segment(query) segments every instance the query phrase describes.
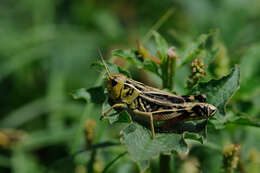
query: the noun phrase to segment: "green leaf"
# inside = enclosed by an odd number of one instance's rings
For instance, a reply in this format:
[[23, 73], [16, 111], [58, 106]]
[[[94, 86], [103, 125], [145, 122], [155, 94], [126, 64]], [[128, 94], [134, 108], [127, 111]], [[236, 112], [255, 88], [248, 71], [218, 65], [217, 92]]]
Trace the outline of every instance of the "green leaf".
[[[178, 61], [177, 62], [177, 69], [190, 62], [194, 59], [200, 57], [204, 59], [205, 58], [206, 63], [207, 63], [218, 54], [218, 49], [211, 49], [212, 45], [211, 41], [212, 41], [216, 34], [215, 32], [211, 32], [209, 33], [200, 35], [196, 41], [195, 42], [191, 42], [186, 49], [182, 52], [180, 52], [180, 57]], [[203, 51], [206, 51], [206, 57], [204, 54], [203, 56]]]
[[235, 67], [230, 74], [218, 80], [212, 80], [206, 83], [200, 83], [196, 86], [195, 91], [199, 91], [199, 93], [203, 93], [206, 94], [207, 98], [207, 102], [217, 107], [219, 113], [223, 115], [225, 114], [225, 107], [228, 101], [238, 89], [239, 88], [240, 74], [238, 66], [235, 66]]
[[143, 64], [143, 69], [147, 70], [159, 76], [161, 76], [158, 65], [153, 61], [149, 60], [145, 60]]
[[91, 98], [91, 96], [89, 92], [86, 92], [88, 91], [84, 88], [80, 88], [82, 89], [78, 89], [72, 92], [71, 94], [74, 100], [75, 99], [84, 99], [87, 103]]
[[223, 128], [228, 121], [233, 121], [239, 117], [230, 116], [230, 113], [225, 116], [225, 107], [228, 101], [238, 89], [240, 85], [240, 74], [238, 66], [235, 66], [235, 67], [230, 74], [218, 80], [212, 80], [206, 83], [200, 83], [196, 86], [195, 90], [199, 92], [199, 93], [203, 93], [206, 94], [207, 98], [207, 102], [217, 107], [217, 112], [215, 116], [218, 119], [212, 119], [210, 122], [218, 129]]
[[[188, 151], [187, 145], [184, 138], [197, 141], [198, 142], [203, 143], [206, 136], [206, 129], [207, 121], [192, 122], [176, 123], [166, 128], [161, 126], [161, 123], [155, 124], [156, 139], [155, 137], [154, 141], [151, 137], [150, 125], [149, 120], [143, 117], [134, 114], [129, 110], [127, 110], [131, 117], [134, 122], [129, 125], [124, 129], [121, 132], [123, 135], [121, 142], [126, 145], [128, 151], [132, 157], [134, 161], [136, 161], [142, 171], [146, 170], [149, 166], [149, 162], [152, 158], [157, 156], [161, 153], [167, 153], [169, 154], [174, 151], [182, 154]], [[119, 118], [124, 116], [122, 115], [116, 115], [116, 113], [111, 116], [107, 117], [110, 121], [115, 122], [123, 122]], [[127, 119], [128, 117], [126, 114], [125, 116]]]
[[128, 114], [125, 110], [124, 112], [120, 112], [119, 117], [117, 122], [124, 123], [130, 123], [131, 121], [131, 119], [130, 119]]
[[168, 45], [167, 41], [158, 33], [159, 32], [153, 31], [153, 35], [155, 39], [156, 45], [157, 50], [160, 56], [160, 59], [164, 58], [167, 54], [168, 50]]
[[104, 88], [101, 86], [97, 87], [95, 87], [87, 89], [87, 91], [91, 96], [91, 100], [92, 102], [97, 104], [101, 104], [105, 101], [106, 97], [104, 93]]
[[224, 117], [222, 116], [221, 118], [213, 119], [210, 120], [210, 123], [213, 124], [216, 129], [221, 129], [225, 128], [226, 124], [230, 122], [234, 121], [238, 118], [239, 118], [238, 116], [234, 115], [234, 113], [230, 111], [226, 113]]
[[[184, 133], [184, 138], [187, 139], [193, 140], [198, 142], [202, 144], [205, 143], [205, 142], [207, 138], [207, 127], [206, 127], [208, 123], [208, 120], [202, 120], [202, 122], [189, 122], [193, 125], [188, 128], [190, 129], [185, 131], [188, 131]], [[188, 124], [187, 122], [186, 124]]]
[[237, 114], [230, 111], [226, 113], [226, 116], [221, 119], [215, 120], [211, 120], [211, 123], [217, 128], [215, 129], [220, 129], [224, 128], [226, 124], [236, 124], [245, 126], [260, 127], [260, 121], [249, 117], [244, 115], [240, 115], [238, 112]]
[[87, 89], [84, 88], [78, 89], [72, 92], [71, 94], [74, 99], [83, 99], [87, 102], [90, 101], [94, 103], [99, 104], [103, 103], [105, 100], [104, 89], [101, 85], [100, 87], [95, 87]]
[[194, 140], [200, 142], [202, 144], [203, 144], [203, 140], [202, 136], [198, 135], [194, 133], [186, 133], [184, 137], [186, 139]]
[[[144, 61], [137, 57], [136, 56], [135, 51], [131, 50], [116, 50], [112, 51], [112, 56], [115, 56], [120, 57], [124, 59], [134, 66], [139, 69], [144, 69], [149, 71], [155, 74], [160, 76], [160, 74], [159, 69], [157, 64], [151, 60], [145, 59]], [[132, 77], [130, 76], [128, 75], [128, 77]]]
[[168, 134], [156, 133], [156, 138], [152, 139], [151, 135], [151, 131], [140, 125], [136, 123], [131, 123], [131, 124], [121, 131], [123, 137], [121, 138], [121, 142], [126, 145], [128, 151], [133, 159], [137, 162], [139, 166], [142, 171], [145, 171], [148, 167], [149, 160], [155, 157], [159, 156], [159, 154], [163, 152], [164, 153], [170, 154], [173, 150], [183, 154], [187, 152], [188, 148], [187, 144], [184, 139], [182, 134], [176, 134], [170, 133]]
[[219, 48], [217, 48], [206, 52], [206, 55], [202, 57], [204, 64], [208, 65], [209, 64], [211, 63], [213, 59], [217, 56], [219, 52]]
[[248, 117], [242, 116], [240, 116], [240, 117], [233, 121], [230, 122], [232, 123], [242, 125], [249, 126], [259, 127], [258, 128], [260, 127], [260, 121], [258, 120], [253, 119]]
[[115, 56], [120, 57], [126, 60], [137, 67], [138, 68], [143, 68], [143, 66], [142, 61], [138, 58], [137, 58], [134, 50], [125, 50], [117, 49], [119, 50], [113, 50], [112, 53], [113, 58]]

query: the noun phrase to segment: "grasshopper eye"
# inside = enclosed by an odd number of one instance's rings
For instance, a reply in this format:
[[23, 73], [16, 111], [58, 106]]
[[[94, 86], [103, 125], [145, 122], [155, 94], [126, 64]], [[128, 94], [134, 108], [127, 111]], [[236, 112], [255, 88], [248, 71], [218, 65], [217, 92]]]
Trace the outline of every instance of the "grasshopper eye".
[[113, 87], [118, 84], [117, 83], [115, 80], [114, 80], [112, 80], [111, 83]]

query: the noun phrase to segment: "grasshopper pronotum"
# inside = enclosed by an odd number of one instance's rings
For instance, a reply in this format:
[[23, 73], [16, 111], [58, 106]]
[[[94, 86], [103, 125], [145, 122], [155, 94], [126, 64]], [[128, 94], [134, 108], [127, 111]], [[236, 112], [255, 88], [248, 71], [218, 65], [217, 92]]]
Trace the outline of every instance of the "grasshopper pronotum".
[[130, 110], [136, 115], [145, 117], [150, 120], [150, 126], [152, 133], [152, 138], [155, 139], [154, 121], [162, 121], [171, 122], [176, 121], [180, 122], [193, 120], [204, 119], [214, 116], [216, 111], [216, 107], [210, 104], [204, 102], [207, 100], [205, 95], [201, 95], [181, 96], [166, 92], [160, 90], [143, 84], [143, 83], [132, 80], [121, 74], [111, 74], [101, 54], [101, 58], [106, 70], [107, 75], [106, 84], [107, 89], [109, 96], [113, 103], [110, 108], [101, 115], [100, 119], [107, 115], [112, 109], [122, 108], [126, 107]]

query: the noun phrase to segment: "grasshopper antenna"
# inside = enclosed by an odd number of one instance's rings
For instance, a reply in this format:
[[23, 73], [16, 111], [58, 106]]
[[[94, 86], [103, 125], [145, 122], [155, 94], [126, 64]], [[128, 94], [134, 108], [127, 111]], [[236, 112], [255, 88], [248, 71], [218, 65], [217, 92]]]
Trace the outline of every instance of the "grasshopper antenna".
[[107, 75], [108, 73], [109, 79], [111, 75], [111, 74], [106, 63], [105, 63], [102, 53], [100, 49], [98, 49], [100, 56], [101, 59], [103, 64], [104, 64]]

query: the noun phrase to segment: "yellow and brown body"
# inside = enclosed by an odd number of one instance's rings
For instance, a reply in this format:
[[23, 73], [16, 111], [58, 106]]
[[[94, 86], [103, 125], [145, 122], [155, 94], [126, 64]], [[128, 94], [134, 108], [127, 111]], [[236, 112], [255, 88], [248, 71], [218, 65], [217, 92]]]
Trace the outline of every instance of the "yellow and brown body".
[[181, 96], [166, 92], [160, 90], [149, 86], [147, 86], [142, 83], [132, 80], [121, 74], [112, 74], [107, 77], [107, 89], [109, 97], [113, 104], [109, 110], [104, 113], [102, 117], [106, 115], [108, 112], [114, 108], [119, 108], [126, 107], [130, 110], [135, 114], [141, 116], [146, 117], [150, 119], [151, 127], [153, 138], [155, 137], [154, 130], [153, 121], [172, 121], [176, 120], [181, 122], [186, 121], [202, 119], [206, 119], [215, 115], [216, 109], [213, 105], [205, 103], [206, 99], [205, 95]]

